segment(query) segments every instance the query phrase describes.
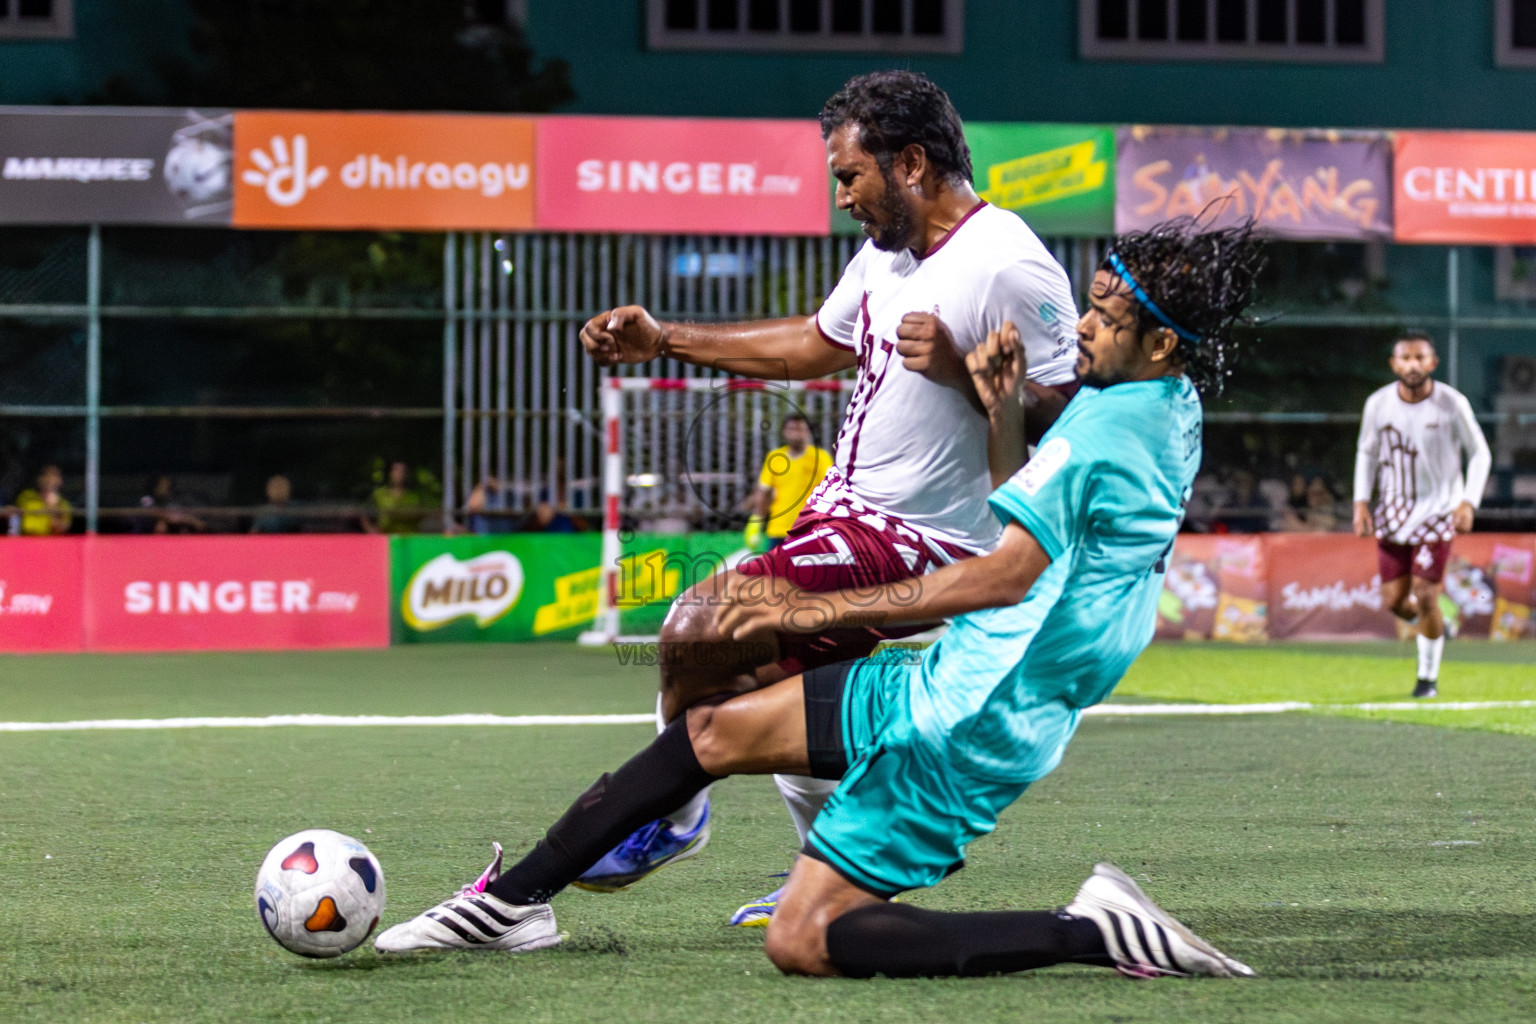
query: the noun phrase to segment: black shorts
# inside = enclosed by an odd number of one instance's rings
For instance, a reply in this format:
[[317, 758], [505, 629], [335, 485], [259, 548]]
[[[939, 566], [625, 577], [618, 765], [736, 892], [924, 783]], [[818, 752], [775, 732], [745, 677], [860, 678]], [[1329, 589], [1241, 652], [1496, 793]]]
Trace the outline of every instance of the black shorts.
[[843, 703], [848, 674], [858, 660], [847, 660], [813, 668], [802, 674], [803, 695], [806, 721], [807, 750], [811, 777], [826, 780], [840, 780], [847, 771], [849, 766], [843, 727]]

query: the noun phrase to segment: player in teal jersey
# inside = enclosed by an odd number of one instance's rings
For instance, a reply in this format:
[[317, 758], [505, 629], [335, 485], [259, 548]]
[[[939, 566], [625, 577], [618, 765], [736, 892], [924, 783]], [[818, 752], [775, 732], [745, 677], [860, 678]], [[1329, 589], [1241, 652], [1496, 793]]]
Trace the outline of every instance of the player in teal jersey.
[[912, 580], [860, 592], [806, 593], [779, 579], [744, 578], [719, 612], [721, 633], [740, 640], [767, 630], [809, 633], [848, 626], [955, 618], [950, 631], [916, 661], [885, 655], [820, 668], [753, 692], [694, 707], [620, 770], [597, 781], [521, 862], [502, 872], [499, 859], [463, 893], [382, 934], [375, 944], [386, 953], [423, 948], [536, 948], [559, 940], [548, 900], [632, 829], [721, 776], [789, 771], [842, 781], [812, 830], [768, 928], [767, 954], [783, 970], [816, 975], [967, 975], [1021, 970], [1064, 962], [1100, 964], [1133, 976], [1186, 975], [1248, 976], [1250, 969], [1204, 942], [1156, 906], [1118, 869], [1100, 864], [1065, 910], [1051, 912], [941, 913], [889, 902], [900, 891], [934, 885], [961, 866], [969, 842], [992, 831], [1002, 810], [1057, 765], [1084, 709], [1104, 699], [1150, 640], [1164, 568], [1200, 458], [1200, 389], [1218, 388], [1231, 369], [1231, 329], [1248, 305], [1261, 261], [1247, 227], [1202, 233], [1187, 220], [1118, 239], [1092, 284], [1090, 309], [1078, 324], [1081, 390], [1024, 465], [1022, 348], [1007, 324], [967, 359], [991, 422], [989, 460], [997, 489], [989, 502], [1006, 528], [997, 550]]

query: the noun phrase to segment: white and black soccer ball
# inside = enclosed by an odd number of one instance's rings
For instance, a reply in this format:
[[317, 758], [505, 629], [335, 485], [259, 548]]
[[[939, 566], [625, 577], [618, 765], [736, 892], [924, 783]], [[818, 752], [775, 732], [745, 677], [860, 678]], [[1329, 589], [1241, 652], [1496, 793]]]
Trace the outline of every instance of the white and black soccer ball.
[[255, 897], [258, 916], [272, 938], [289, 951], [311, 958], [330, 958], [346, 953], [363, 942], [375, 928], [386, 904], [383, 872], [375, 856], [359, 840], [328, 829], [312, 829], [296, 833], [278, 842], [266, 856], [256, 880]]
[[163, 165], [163, 174], [167, 187], [175, 198], [184, 203], [202, 203], [226, 196], [230, 187], [230, 168], [232, 156], [228, 148], [200, 138], [185, 138], [177, 141], [168, 152]]

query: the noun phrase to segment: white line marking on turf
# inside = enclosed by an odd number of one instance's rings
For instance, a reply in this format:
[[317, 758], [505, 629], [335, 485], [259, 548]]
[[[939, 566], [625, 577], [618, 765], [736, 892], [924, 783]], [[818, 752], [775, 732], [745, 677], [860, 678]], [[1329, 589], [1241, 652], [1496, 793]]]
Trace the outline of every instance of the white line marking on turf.
[[[203, 728], [483, 726], [506, 727], [653, 724], [654, 713], [632, 714], [566, 715], [532, 715], [512, 716], [476, 714], [389, 716], [302, 714], [255, 717], [195, 717], [152, 719], [115, 719], [48, 722], [0, 722], [0, 732], [38, 732], [108, 730], [162, 730]], [[1310, 711], [1462, 711], [1536, 708], [1536, 700], [1469, 702], [1397, 702], [1342, 704], [1291, 702], [1236, 704], [1102, 704], [1085, 709], [1085, 716], [1104, 717], [1246, 715]]]
[[634, 724], [655, 723], [655, 713], [642, 714], [505, 716], [488, 714], [463, 714], [436, 716], [350, 716], [315, 714], [279, 715], [260, 717], [197, 717], [154, 719], [118, 719], [51, 722], [0, 722], [0, 732], [78, 731], [83, 730], [153, 730], [211, 728], [260, 728], [297, 726], [322, 727], [435, 726], [536, 726]]

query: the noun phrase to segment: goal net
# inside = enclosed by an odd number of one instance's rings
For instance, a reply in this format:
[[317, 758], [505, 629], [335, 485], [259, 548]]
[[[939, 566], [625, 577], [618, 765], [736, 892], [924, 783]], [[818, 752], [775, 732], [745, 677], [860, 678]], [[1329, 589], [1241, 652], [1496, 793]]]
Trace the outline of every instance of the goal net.
[[770, 382], [732, 378], [611, 377], [603, 381], [601, 392], [604, 455], [602, 472], [603, 536], [598, 612], [592, 629], [582, 635], [581, 643], [603, 644], [618, 637], [624, 603], [622, 589], [623, 532], [678, 532], [740, 529], [747, 515], [746, 502], [755, 488], [766, 454], [782, 444], [780, 433], [785, 417], [803, 415], [811, 425], [814, 445], [831, 450], [853, 387], [853, 381]]

